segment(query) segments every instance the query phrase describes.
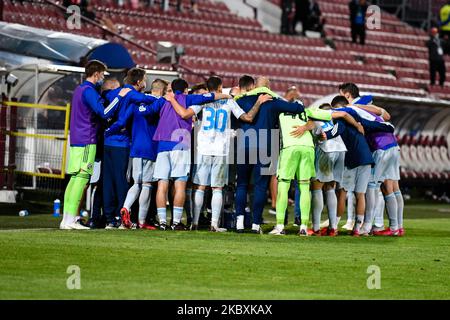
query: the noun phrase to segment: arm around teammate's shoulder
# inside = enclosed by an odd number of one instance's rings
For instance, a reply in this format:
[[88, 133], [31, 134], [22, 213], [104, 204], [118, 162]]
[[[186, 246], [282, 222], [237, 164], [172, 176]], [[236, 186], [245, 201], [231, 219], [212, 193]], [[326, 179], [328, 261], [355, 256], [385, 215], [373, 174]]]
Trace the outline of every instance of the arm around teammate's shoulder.
[[117, 109], [119, 107], [122, 96], [116, 96], [106, 108], [104, 105], [105, 101], [98, 93], [95, 89], [91, 88], [87, 88], [83, 93], [83, 100], [86, 105], [98, 116], [103, 119], [108, 119]]
[[259, 95], [257, 100], [253, 106], [249, 111], [249, 112], [243, 114], [238, 118], [242, 121], [250, 123], [253, 122], [254, 119], [259, 111], [261, 107], [265, 102], [272, 101], [272, 96], [268, 94], [261, 94], [263, 95]]
[[[164, 97], [166, 100], [170, 102], [173, 108], [178, 115], [182, 118], [186, 120], [190, 118], [196, 114], [192, 107], [188, 108], [184, 108], [183, 106], [179, 104], [175, 97], [176, 96], [172, 93], [167, 93]], [[188, 105], [188, 99], [186, 99], [186, 105]], [[193, 96], [194, 95], [190, 95], [186, 97]], [[190, 104], [193, 101], [189, 101]]]
[[298, 114], [304, 112], [305, 110], [305, 106], [298, 102], [288, 102], [281, 99], [274, 99], [271, 104], [271, 106], [274, 110], [274, 112], [283, 113], [283, 112], [294, 113]]

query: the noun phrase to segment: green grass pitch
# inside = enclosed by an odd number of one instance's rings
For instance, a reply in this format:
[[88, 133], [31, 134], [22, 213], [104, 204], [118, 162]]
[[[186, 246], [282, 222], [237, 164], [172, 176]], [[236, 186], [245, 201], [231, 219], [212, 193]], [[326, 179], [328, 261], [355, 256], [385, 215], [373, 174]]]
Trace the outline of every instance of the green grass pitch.
[[[295, 230], [290, 228], [291, 233], [283, 237], [235, 233], [215, 234], [204, 231], [190, 232], [128, 230], [68, 231], [57, 230], [58, 220], [50, 215], [32, 214], [27, 217], [19, 217], [14, 207], [2, 205], [0, 209], [0, 299], [450, 299], [450, 205], [410, 204], [405, 207], [406, 236], [402, 238], [373, 237], [367, 238], [354, 238], [344, 235], [335, 238], [321, 237], [301, 238], [295, 235]], [[81, 290], [68, 290], [66, 283], [69, 276], [67, 268], [72, 265], [79, 266]], [[366, 272], [370, 265], [380, 267], [381, 289], [368, 289], [367, 280], [371, 275]], [[273, 227], [274, 217], [266, 214], [265, 232]]]

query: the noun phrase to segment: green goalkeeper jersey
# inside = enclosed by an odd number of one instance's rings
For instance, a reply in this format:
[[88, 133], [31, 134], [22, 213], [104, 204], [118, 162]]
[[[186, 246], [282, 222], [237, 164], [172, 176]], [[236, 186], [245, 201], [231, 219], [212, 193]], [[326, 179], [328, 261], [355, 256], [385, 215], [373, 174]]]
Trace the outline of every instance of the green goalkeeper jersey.
[[289, 134], [295, 130], [294, 126], [301, 126], [306, 124], [309, 119], [325, 121], [329, 121], [332, 119], [331, 115], [331, 111], [327, 110], [323, 110], [318, 108], [307, 108], [303, 114], [297, 114], [283, 113], [279, 115], [279, 119], [282, 139], [282, 148], [285, 148], [293, 146], [301, 146], [314, 147], [314, 143], [312, 135], [308, 130], [302, 136], [298, 137], [294, 137]]

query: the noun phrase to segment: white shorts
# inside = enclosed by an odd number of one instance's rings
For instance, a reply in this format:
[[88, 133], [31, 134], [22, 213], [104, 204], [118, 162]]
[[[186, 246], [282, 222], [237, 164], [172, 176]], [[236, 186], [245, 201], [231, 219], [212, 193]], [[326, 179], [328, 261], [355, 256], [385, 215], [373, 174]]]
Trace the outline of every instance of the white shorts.
[[345, 152], [324, 152], [320, 147], [316, 149], [315, 160], [316, 176], [315, 180], [317, 180], [323, 183], [329, 182], [336, 181], [340, 183], [342, 181], [344, 169]]
[[197, 161], [195, 173], [193, 177], [193, 183], [197, 185], [216, 187], [222, 187], [226, 185], [228, 175], [227, 173], [228, 169], [227, 158], [226, 156], [212, 156], [197, 154]]
[[94, 162], [93, 173], [90, 179], [90, 184], [98, 183], [100, 178], [101, 170], [101, 161], [96, 161]]
[[371, 182], [382, 182], [386, 180], [394, 180], [396, 181], [400, 180], [400, 150], [398, 146], [394, 146], [386, 150], [376, 150], [373, 154], [375, 165], [372, 171]]
[[341, 187], [345, 189], [347, 192], [366, 193], [368, 185], [371, 175], [371, 165], [365, 165], [350, 169], [345, 168], [344, 171]]
[[158, 153], [154, 173], [154, 178], [158, 180], [168, 180], [171, 178], [183, 178], [187, 181], [188, 176], [190, 172], [191, 156], [191, 150], [173, 150], [171, 151], [166, 151]]
[[153, 177], [155, 166], [155, 162], [151, 161], [151, 160], [140, 158], [131, 158], [132, 160], [132, 175], [134, 182], [139, 184], [144, 183], [149, 183], [153, 181]]

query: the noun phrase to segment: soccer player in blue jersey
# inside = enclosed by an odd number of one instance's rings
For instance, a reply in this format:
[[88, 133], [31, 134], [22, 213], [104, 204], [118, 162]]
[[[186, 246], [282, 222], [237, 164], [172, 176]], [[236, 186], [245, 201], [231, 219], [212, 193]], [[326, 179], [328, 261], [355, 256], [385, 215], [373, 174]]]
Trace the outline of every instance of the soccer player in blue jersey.
[[157, 144], [153, 139], [159, 119], [159, 113], [163, 105], [169, 100], [173, 105], [177, 104], [172, 91], [149, 105], [143, 104], [134, 104], [130, 105], [125, 114], [114, 125], [110, 127], [106, 134], [108, 136], [116, 132], [120, 129], [126, 126], [128, 122], [132, 119], [132, 139], [131, 143], [130, 156], [132, 163], [132, 177], [134, 182], [133, 186], [129, 189], [121, 211], [122, 224], [126, 228], [133, 228], [134, 226], [131, 221], [130, 211], [133, 204], [139, 197], [139, 211], [138, 218], [139, 228], [154, 230], [155, 228], [145, 223], [150, 203], [150, 198], [152, 186], [153, 174], [157, 153]]
[[[344, 170], [344, 163], [346, 148], [341, 136], [337, 136], [333, 139], [324, 141], [318, 141], [316, 145], [315, 156], [315, 165], [316, 175], [312, 180], [311, 184], [313, 208], [313, 233], [316, 235], [322, 235], [337, 236], [337, 212], [336, 182], [341, 183]], [[345, 112], [332, 112], [330, 104], [324, 104], [318, 107], [331, 113], [331, 118], [335, 120], [342, 119], [355, 128], [362, 134], [364, 134], [364, 130], [361, 124], [356, 121], [352, 116]], [[310, 120], [306, 126], [309, 129], [314, 129], [314, 134], [319, 135], [323, 132], [331, 131], [334, 127], [333, 121], [319, 121], [310, 116]], [[329, 224], [328, 228], [324, 228], [321, 233], [319, 232], [320, 226], [320, 218], [324, 205], [322, 188], [325, 188], [329, 220]]]
[[[121, 225], [120, 210], [125, 200], [129, 187], [127, 176], [129, 158], [131, 135], [129, 126], [117, 132], [109, 132], [108, 136], [105, 136], [104, 146], [104, 157], [102, 169], [104, 173], [103, 180], [104, 211], [107, 221], [107, 229], [117, 228]], [[107, 127], [118, 120], [125, 117], [130, 107], [137, 103], [151, 104], [158, 99], [151, 95], [140, 93], [146, 88], [146, 74], [145, 70], [138, 68], [133, 68], [128, 71], [124, 88], [131, 90], [122, 100], [113, 120], [108, 123]], [[106, 97], [110, 100], [114, 99], [117, 95], [119, 88], [108, 93]]]
[[[192, 181], [192, 174], [189, 177], [186, 188], [186, 199], [184, 207], [186, 214], [187, 221], [187, 225], [192, 231], [192, 221], [194, 214], [194, 203], [193, 197], [195, 193], [193, 191], [194, 187]], [[209, 92], [206, 83], [200, 83], [191, 87], [189, 94], [205, 94]], [[193, 117], [193, 129], [191, 135], [191, 141], [195, 141], [194, 136], [196, 129], [199, 125], [198, 117]], [[195, 169], [195, 148], [191, 148], [191, 167], [190, 172], [194, 173]], [[203, 212], [201, 212], [200, 219], [203, 223], [204, 222], [208, 221], [208, 218], [204, 216]]]
[[[104, 128], [102, 123], [97, 134], [97, 146], [93, 174], [90, 179], [91, 201], [91, 206], [90, 211], [91, 215], [88, 224], [91, 229], [101, 228], [105, 228], [106, 222], [104, 214], [102, 214], [103, 200], [103, 174], [101, 171], [101, 163], [103, 159], [104, 133]], [[101, 90], [101, 96], [105, 97], [107, 93], [120, 87], [120, 82], [115, 78], [109, 78], [104, 80]]]
[[[371, 105], [374, 98], [370, 95], [360, 96], [359, 92], [359, 88], [353, 83], [344, 83], [339, 86], [339, 92], [341, 96], [334, 99], [336, 105], [338, 102], [340, 107], [344, 107], [350, 105], [356, 106], [360, 109], [373, 113], [373, 114], [382, 116], [386, 121], [390, 121], [390, 115], [384, 109]], [[347, 194], [347, 223], [341, 228], [348, 230], [352, 230], [355, 222], [354, 207], [354, 196], [352, 192]], [[357, 111], [353, 109], [352, 114], [353, 114]], [[373, 117], [369, 120], [373, 121]], [[341, 218], [338, 216], [338, 220]], [[326, 221], [325, 225], [328, 223]]]
[[[190, 150], [191, 146], [192, 117], [184, 119], [177, 114], [170, 102], [166, 102], [162, 108], [160, 114], [160, 119], [153, 140], [158, 141], [158, 153], [155, 166], [154, 175], [158, 180], [157, 201], [157, 207], [161, 230], [167, 230], [167, 224], [166, 202], [169, 186], [169, 178], [174, 180], [175, 191], [173, 205], [173, 225], [170, 227], [174, 230], [185, 230], [185, 226], [181, 222], [186, 195], [185, 193], [188, 177], [190, 173], [191, 154]], [[201, 95], [187, 95], [188, 89], [188, 83], [183, 79], [175, 79], [171, 85], [176, 100], [183, 108], [187, 108], [191, 106], [203, 104], [230, 97], [229, 95], [209, 93]]]
[[[198, 187], [195, 193], [194, 217], [192, 222], [193, 230], [197, 227], [201, 209], [203, 205], [204, 197], [204, 193], [207, 186], [211, 186], [213, 190], [212, 201], [212, 215], [210, 231], [215, 232], [223, 232], [227, 230], [219, 227], [219, 220], [222, 208], [223, 201], [222, 190], [226, 183], [228, 166], [228, 157], [230, 149], [231, 127], [231, 113], [238, 119], [245, 122], [252, 122], [263, 103], [271, 99], [270, 95], [261, 95], [251, 110], [247, 113], [242, 110], [234, 100], [230, 99], [225, 99], [200, 106], [192, 106], [187, 109], [173, 106], [178, 114], [183, 118], [191, 118], [202, 111], [203, 115], [200, 130], [197, 137], [196, 170], [193, 181]], [[217, 77], [210, 77], [206, 82], [209, 92], [217, 94], [222, 94], [222, 80]]]
[[[368, 235], [371, 231], [374, 215], [382, 213], [375, 210], [381, 183], [385, 198], [390, 227], [386, 230], [379, 231], [375, 229], [373, 234], [378, 235], [387, 235], [392, 236], [403, 235], [404, 230], [398, 222], [403, 220], [403, 199], [400, 191], [398, 182], [400, 178], [399, 169], [399, 147], [395, 135], [391, 133], [380, 132], [367, 135], [366, 137], [373, 153], [375, 164], [372, 173], [366, 197], [367, 203], [367, 207], [363, 234]], [[366, 97], [360, 97], [358, 87], [352, 83], [348, 83], [340, 86], [341, 93], [347, 96], [352, 105], [346, 107], [342, 110], [351, 110], [355, 112], [364, 119], [381, 122], [390, 119], [390, 115], [383, 109], [375, 106], [365, 106], [358, 104]]]
[[345, 196], [348, 190], [352, 190], [355, 192], [357, 203], [356, 208], [357, 222], [353, 230], [353, 235], [359, 236], [359, 230], [364, 218], [365, 206], [365, 195], [370, 176], [371, 167], [374, 163], [374, 161], [368, 145], [363, 135], [361, 134], [352, 127], [348, 126], [345, 122], [338, 120], [332, 130], [322, 133], [328, 139], [341, 136], [346, 146], [347, 150], [345, 157], [345, 166], [347, 170], [347, 174], [343, 176], [341, 187], [342, 187], [340, 200], [344, 199], [345, 202]]
[[[330, 133], [326, 133], [328, 138], [341, 135], [348, 150], [345, 157], [345, 168], [339, 196], [339, 213], [342, 214], [345, 202], [347, 192], [354, 192], [356, 199], [356, 222], [353, 228], [353, 235], [359, 236], [362, 223], [364, 218], [366, 205], [365, 196], [370, 178], [371, 172], [371, 168], [375, 163], [373, 159], [371, 150], [364, 136], [360, 134], [356, 134], [352, 133], [353, 128], [346, 126], [338, 122]], [[349, 113], [364, 126], [366, 133], [375, 132], [393, 132], [394, 129], [392, 125], [382, 123], [361, 118], [355, 111], [350, 108], [342, 108], [335, 110], [345, 111]], [[345, 99], [344, 97], [339, 96], [332, 100], [332, 107], [339, 105], [339, 99]]]

